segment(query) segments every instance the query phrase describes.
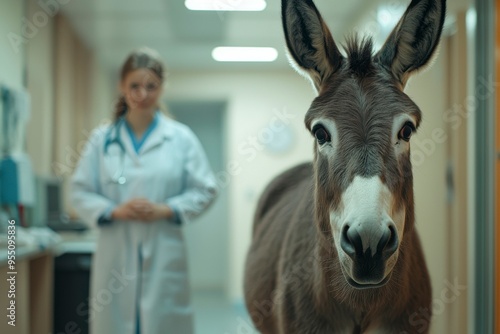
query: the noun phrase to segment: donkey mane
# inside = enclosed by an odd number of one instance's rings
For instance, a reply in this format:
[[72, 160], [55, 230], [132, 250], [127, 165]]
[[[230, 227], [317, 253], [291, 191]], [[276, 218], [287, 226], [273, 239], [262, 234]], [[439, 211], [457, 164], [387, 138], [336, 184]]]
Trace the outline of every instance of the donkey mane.
[[373, 40], [370, 36], [366, 37], [361, 37], [357, 34], [355, 34], [347, 37], [345, 44], [343, 47], [346, 53], [349, 60], [349, 70], [354, 74], [359, 77], [363, 77], [368, 76], [373, 73], [374, 69], [373, 58], [374, 53], [373, 46]]

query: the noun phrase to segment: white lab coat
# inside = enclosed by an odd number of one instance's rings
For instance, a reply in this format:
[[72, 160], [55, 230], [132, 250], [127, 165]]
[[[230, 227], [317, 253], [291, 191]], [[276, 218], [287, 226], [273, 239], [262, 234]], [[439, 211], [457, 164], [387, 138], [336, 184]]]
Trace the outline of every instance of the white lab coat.
[[[214, 199], [216, 192], [216, 182], [199, 141], [189, 128], [159, 113], [158, 123], [137, 154], [125, 126], [120, 126], [120, 137], [125, 149], [125, 155], [116, 143], [109, 145], [108, 152], [104, 154], [104, 144], [112, 126], [101, 127], [93, 131], [72, 178], [72, 203], [79, 216], [90, 224], [95, 224], [100, 216], [110, 208], [133, 198], [142, 197], [156, 203], [166, 203], [177, 211], [182, 225], [166, 220], [147, 223], [132, 221], [116, 221], [100, 227], [96, 251], [93, 258], [91, 277], [91, 291], [88, 310], [80, 309], [79, 313], [89, 313], [92, 334], [136, 334], [136, 326], [140, 327], [140, 334], [189, 334], [193, 332], [192, 310], [189, 299], [189, 283], [186, 259], [186, 251], [181, 227], [202, 212]], [[126, 183], [121, 185], [110, 181], [123, 162], [123, 174], [126, 178]]]

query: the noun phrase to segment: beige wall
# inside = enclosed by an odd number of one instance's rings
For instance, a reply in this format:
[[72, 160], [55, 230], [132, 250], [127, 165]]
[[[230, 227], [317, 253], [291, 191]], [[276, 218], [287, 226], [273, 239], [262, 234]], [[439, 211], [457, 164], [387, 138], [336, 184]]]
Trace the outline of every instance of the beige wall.
[[416, 136], [413, 137], [411, 145], [414, 176], [414, 180], [416, 215], [416, 225], [420, 235], [432, 282], [435, 313], [432, 323], [432, 333], [448, 333], [446, 313], [449, 309], [440, 310], [440, 305], [445, 304], [438, 302], [442, 299], [441, 294], [446, 287], [445, 281], [453, 282], [452, 278], [448, 277], [447, 268], [447, 245], [448, 241], [446, 207], [447, 209], [446, 177], [446, 167], [447, 163], [446, 140], [442, 140], [443, 134], [447, 137], [447, 127], [443, 119], [443, 114], [446, 110], [447, 105], [446, 74], [446, 49], [442, 48], [439, 56], [431, 68], [411, 79], [405, 92], [417, 103], [423, 114], [423, 120]]
[[[102, 119], [104, 115], [110, 115], [112, 111], [112, 99], [111, 80], [102, 71], [97, 60], [92, 52], [77, 35], [70, 23], [64, 16], [58, 15], [56, 19], [54, 59], [55, 59], [54, 72], [56, 93], [54, 103], [55, 110], [54, 157], [51, 166], [52, 172], [64, 181], [65, 193], [69, 191], [69, 179], [79, 159], [81, 151], [91, 131]], [[68, 200], [69, 196], [65, 196], [65, 207], [71, 211]]]
[[[418, 134], [412, 141], [412, 154], [414, 162], [416, 209], [417, 207], [417, 223], [432, 280], [434, 313], [432, 333], [468, 333], [467, 325], [472, 322], [468, 309], [468, 299], [473, 287], [467, 276], [468, 262], [468, 243], [467, 239], [468, 201], [472, 196], [468, 189], [468, 157], [471, 146], [467, 144], [468, 136], [467, 128], [472, 118], [464, 116], [469, 104], [469, 100], [473, 95], [467, 93], [467, 78], [468, 68], [472, 63], [468, 61], [465, 25], [465, 15], [462, 11], [457, 17], [456, 34], [443, 38], [439, 56], [433, 66], [410, 83], [407, 92], [419, 105], [425, 117]], [[453, 187], [448, 189], [446, 177], [452, 180]]]
[[[27, 125], [27, 132], [26, 137], [27, 145], [26, 149], [32, 160], [35, 173], [41, 175], [50, 175], [54, 151], [53, 147], [54, 113], [54, 63], [53, 59], [54, 53], [53, 49], [54, 43], [54, 24], [53, 20], [48, 20], [47, 24], [39, 29], [37, 34], [26, 44], [27, 88], [31, 96], [32, 105], [31, 112], [31, 118]], [[35, 1], [28, 1], [26, 11], [28, 17], [33, 17], [34, 14], [40, 11], [40, 8]]]
[[103, 70], [95, 56], [92, 56], [90, 60], [90, 69], [91, 73], [89, 99], [89, 109], [84, 112], [89, 114], [89, 118], [87, 122], [88, 131], [105, 121], [112, 118], [114, 105], [117, 94], [116, 78], [118, 74], [111, 73]]
[[24, 65], [23, 61], [24, 53], [24, 43], [17, 44], [20, 37], [22, 38], [21, 26], [20, 22], [23, 15], [23, 2], [16, 0], [5, 0], [0, 3], [0, 37], [2, 35], [0, 51], [0, 82], [10, 87], [18, 89], [23, 87], [23, 71]]

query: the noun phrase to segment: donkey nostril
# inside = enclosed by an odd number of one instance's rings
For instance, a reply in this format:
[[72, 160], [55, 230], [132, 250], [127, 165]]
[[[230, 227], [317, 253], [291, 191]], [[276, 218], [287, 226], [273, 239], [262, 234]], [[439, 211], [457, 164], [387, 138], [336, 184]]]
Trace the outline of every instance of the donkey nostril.
[[393, 225], [388, 226], [389, 230], [390, 236], [384, 248], [384, 254], [385, 252], [387, 257], [391, 255], [397, 250], [399, 242], [398, 241], [397, 231]]
[[355, 228], [350, 228], [347, 224], [343, 227], [341, 241], [341, 246], [344, 251], [351, 257], [358, 256], [362, 256], [363, 252], [363, 248], [362, 241], [361, 237], [359, 233]]
[[341, 247], [344, 251], [345, 253], [351, 257], [355, 255], [355, 249], [348, 235], [349, 225], [347, 224], [346, 223], [342, 229], [341, 238]]

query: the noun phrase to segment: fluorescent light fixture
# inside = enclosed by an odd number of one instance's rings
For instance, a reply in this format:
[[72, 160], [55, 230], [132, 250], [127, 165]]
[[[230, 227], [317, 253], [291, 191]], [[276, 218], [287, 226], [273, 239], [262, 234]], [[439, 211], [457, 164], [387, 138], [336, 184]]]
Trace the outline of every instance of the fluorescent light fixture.
[[277, 59], [278, 53], [276, 49], [269, 47], [216, 47], [212, 52], [212, 56], [216, 61], [225, 62], [271, 62]]
[[185, 7], [191, 10], [212, 11], [263, 11], [266, 7], [266, 0], [185, 0]]
[[402, 16], [404, 12], [405, 8], [404, 6], [397, 7], [393, 6], [395, 7], [382, 7], [378, 9], [377, 15], [377, 19], [378, 23], [383, 27], [381, 28], [393, 28], [398, 22]]

